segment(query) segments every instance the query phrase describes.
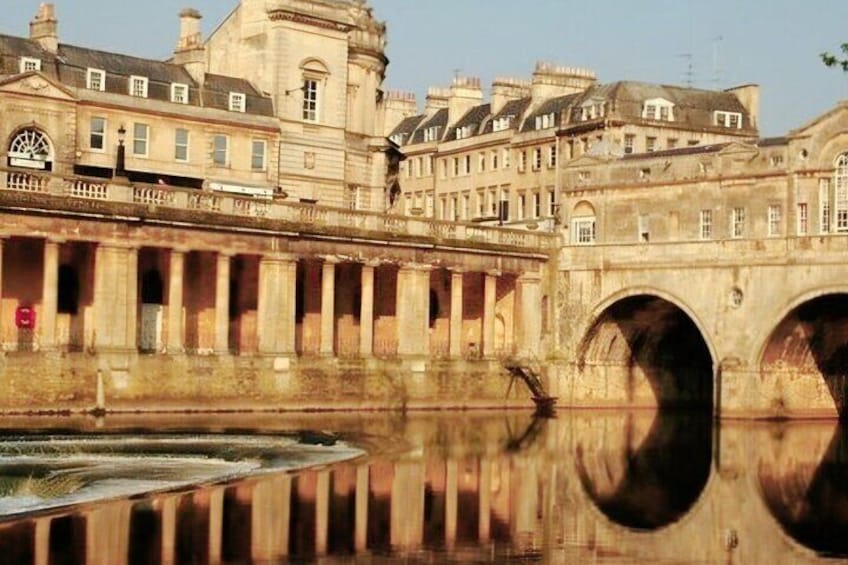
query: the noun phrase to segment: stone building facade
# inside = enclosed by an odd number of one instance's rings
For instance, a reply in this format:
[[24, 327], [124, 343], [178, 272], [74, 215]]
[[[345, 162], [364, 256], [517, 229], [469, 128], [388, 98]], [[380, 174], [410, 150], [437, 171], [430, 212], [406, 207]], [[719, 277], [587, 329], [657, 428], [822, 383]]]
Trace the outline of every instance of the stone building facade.
[[497, 78], [491, 85], [491, 100], [485, 104], [479, 79], [456, 77], [449, 89], [430, 88], [423, 114], [417, 111], [414, 97], [404, 93], [388, 93], [388, 116], [398, 124], [387, 133], [407, 157], [401, 171], [402, 196], [397, 208], [405, 213], [451, 220], [493, 222], [553, 229], [558, 209], [558, 193], [567, 181], [559, 176], [564, 165], [583, 156], [633, 155], [758, 137], [759, 88], [751, 85], [720, 92], [626, 81], [599, 85], [593, 71], [539, 62], [530, 81], [512, 78]]

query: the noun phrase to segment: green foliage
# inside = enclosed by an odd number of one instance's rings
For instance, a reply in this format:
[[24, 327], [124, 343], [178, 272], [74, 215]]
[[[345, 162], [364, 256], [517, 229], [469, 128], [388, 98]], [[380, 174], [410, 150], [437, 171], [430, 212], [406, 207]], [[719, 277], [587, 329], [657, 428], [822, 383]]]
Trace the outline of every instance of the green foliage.
[[840, 55], [835, 55], [829, 52], [820, 53], [821, 61], [828, 67], [840, 67], [844, 72], [848, 72], [848, 43], [843, 43], [840, 48], [845, 58], [840, 58]]

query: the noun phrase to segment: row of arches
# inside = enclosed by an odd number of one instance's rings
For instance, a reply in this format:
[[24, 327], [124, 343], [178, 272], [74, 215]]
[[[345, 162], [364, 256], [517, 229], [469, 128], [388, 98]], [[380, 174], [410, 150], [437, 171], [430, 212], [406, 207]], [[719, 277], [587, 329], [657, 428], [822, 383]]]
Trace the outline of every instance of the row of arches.
[[[709, 343], [701, 326], [690, 312], [667, 296], [645, 293], [622, 298], [605, 307], [592, 323], [580, 345], [576, 361], [580, 378], [613, 381], [614, 385], [608, 388], [609, 400], [632, 406], [655, 406], [661, 408], [686, 408], [714, 412], [719, 392], [715, 380], [720, 359], [713, 344]], [[848, 415], [848, 292], [828, 292], [802, 301], [792, 306], [765, 340], [758, 356], [756, 370], [770, 379], [820, 379], [826, 386], [840, 419]]]

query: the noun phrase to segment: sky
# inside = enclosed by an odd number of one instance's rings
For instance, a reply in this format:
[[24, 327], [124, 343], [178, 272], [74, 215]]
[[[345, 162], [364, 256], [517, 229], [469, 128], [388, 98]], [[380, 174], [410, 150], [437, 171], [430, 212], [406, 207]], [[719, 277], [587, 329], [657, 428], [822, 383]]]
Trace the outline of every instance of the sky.
[[[600, 82], [635, 80], [713, 89], [753, 83], [761, 85], [760, 131], [763, 136], [781, 135], [808, 122], [848, 96], [848, 73], [822, 66], [819, 53], [838, 50], [848, 39], [848, 0], [639, 0], [404, 0], [370, 0], [377, 17], [387, 22], [389, 39], [386, 89], [414, 91], [422, 105], [427, 86], [447, 86], [455, 74], [480, 77], [486, 86], [496, 75], [529, 79], [537, 59], [595, 70]], [[199, 8], [204, 17], [204, 32], [209, 33], [236, 6], [236, 0], [147, 0], [140, 2], [105, 0], [53, 0], [58, 14], [60, 42], [153, 58], [167, 58], [171, 53], [178, 37], [178, 12], [185, 7]], [[0, 0], [0, 33], [24, 36], [41, 0]]]

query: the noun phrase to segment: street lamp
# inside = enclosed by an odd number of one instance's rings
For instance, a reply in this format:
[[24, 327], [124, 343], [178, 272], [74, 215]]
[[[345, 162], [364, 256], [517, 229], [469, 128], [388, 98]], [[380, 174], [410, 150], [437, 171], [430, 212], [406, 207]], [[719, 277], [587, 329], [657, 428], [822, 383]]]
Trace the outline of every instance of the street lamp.
[[118, 143], [116, 159], [116, 165], [114, 173], [116, 177], [126, 178], [125, 157], [125, 140], [126, 130], [123, 123], [118, 130]]

